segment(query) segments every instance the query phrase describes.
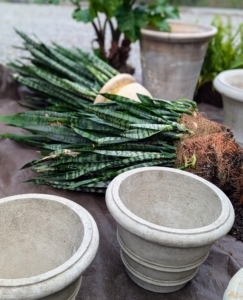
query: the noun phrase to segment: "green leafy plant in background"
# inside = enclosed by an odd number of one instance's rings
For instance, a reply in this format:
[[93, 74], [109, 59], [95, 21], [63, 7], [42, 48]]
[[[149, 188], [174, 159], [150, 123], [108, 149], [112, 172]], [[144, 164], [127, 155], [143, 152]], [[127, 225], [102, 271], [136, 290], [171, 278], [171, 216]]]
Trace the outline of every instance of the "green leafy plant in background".
[[220, 16], [215, 16], [211, 24], [216, 27], [218, 30], [217, 34], [212, 38], [209, 44], [203, 64], [201, 72], [198, 83], [197, 90], [207, 82], [213, 82], [214, 78], [221, 72], [225, 70], [234, 69], [243, 67], [243, 23], [240, 25], [235, 33], [233, 33], [233, 28], [230, 18], [225, 26], [224, 22]]
[[[94, 40], [99, 45], [94, 50], [95, 54], [107, 62], [116, 69], [122, 72], [126, 72], [133, 73], [134, 70], [126, 64], [129, 55], [131, 42], [132, 43], [140, 39], [140, 29], [145, 27], [149, 24], [153, 26], [158, 30], [167, 31], [171, 29], [165, 20], [179, 18], [178, 8], [170, 5], [168, 0], [154, 0], [152, 4], [148, 4], [136, 3], [136, 0], [90, 0], [88, 6], [80, 0], [70, 0], [75, 7], [72, 17], [78, 22], [91, 23], [94, 29], [96, 37]], [[107, 51], [105, 46], [109, 27], [111, 34], [111, 40], [110, 49]], [[60, 0], [35, 0], [39, 3], [47, 3], [58, 4]]]

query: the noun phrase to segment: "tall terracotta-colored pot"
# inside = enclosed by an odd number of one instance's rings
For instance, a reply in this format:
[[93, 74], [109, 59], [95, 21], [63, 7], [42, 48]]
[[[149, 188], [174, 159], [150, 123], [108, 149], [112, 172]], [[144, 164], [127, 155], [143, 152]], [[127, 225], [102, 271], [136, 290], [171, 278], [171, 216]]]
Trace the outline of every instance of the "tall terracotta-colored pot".
[[217, 32], [217, 29], [211, 26], [204, 26], [195, 24], [185, 23], [178, 21], [171, 21], [169, 24], [171, 28], [171, 32], [161, 32], [151, 28], [141, 29], [142, 36], [140, 41], [141, 49], [141, 58], [143, 78], [143, 84], [151, 93], [155, 97], [162, 98], [173, 101], [183, 97], [193, 100], [193, 96], [209, 41]]

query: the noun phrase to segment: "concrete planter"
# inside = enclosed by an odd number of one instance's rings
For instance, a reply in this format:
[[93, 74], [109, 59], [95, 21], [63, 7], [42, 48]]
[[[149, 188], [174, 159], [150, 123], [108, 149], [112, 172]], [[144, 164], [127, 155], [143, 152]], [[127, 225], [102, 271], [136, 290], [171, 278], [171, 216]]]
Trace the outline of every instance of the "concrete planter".
[[226, 290], [223, 297], [223, 300], [241, 300], [243, 297], [243, 268], [241, 268], [232, 278], [230, 281]]
[[234, 217], [234, 210], [227, 196], [215, 186], [202, 178], [187, 172], [165, 167], [146, 167], [132, 170], [117, 176], [110, 184], [106, 193], [106, 201], [108, 209], [117, 222], [118, 229], [117, 234], [121, 249], [121, 258], [131, 279], [143, 288], [156, 292], [167, 293], [181, 289], [184, 285], [196, 275], [199, 265], [203, 263], [208, 255], [212, 244], [226, 234], [233, 225]]
[[0, 299], [9, 300], [31, 300], [35, 299], [52, 300], [74, 300], [79, 290], [81, 283], [81, 276], [84, 271], [90, 264], [94, 258], [98, 248], [99, 238], [98, 230], [96, 224], [91, 216], [85, 209], [71, 201], [57, 196], [37, 194], [25, 194], [0, 199]]
[[[151, 95], [143, 86], [136, 82], [135, 78], [132, 75], [128, 74], [120, 74], [115, 76], [111, 79], [104, 85], [100, 91], [100, 93], [107, 93], [114, 94], [125, 97], [129, 98], [136, 101], [140, 101], [137, 96], [137, 93], [146, 95], [151, 97]], [[101, 95], [98, 95], [95, 100], [93, 104], [110, 101]]]
[[209, 41], [216, 33], [217, 29], [213, 27], [180, 22], [181, 21], [170, 21], [171, 32], [162, 32], [154, 30], [150, 28], [141, 30], [142, 37], [140, 41], [143, 85], [152, 93], [153, 97], [161, 98], [173, 101], [183, 97], [193, 100], [193, 96]]
[[243, 147], [243, 117], [242, 119], [243, 113], [243, 69], [237, 69], [233, 70], [229, 70], [221, 72], [215, 79], [213, 84], [216, 90], [222, 95], [224, 108], [224, 124], [230, 127], [234, 130], [234, 135], [238, 143]]

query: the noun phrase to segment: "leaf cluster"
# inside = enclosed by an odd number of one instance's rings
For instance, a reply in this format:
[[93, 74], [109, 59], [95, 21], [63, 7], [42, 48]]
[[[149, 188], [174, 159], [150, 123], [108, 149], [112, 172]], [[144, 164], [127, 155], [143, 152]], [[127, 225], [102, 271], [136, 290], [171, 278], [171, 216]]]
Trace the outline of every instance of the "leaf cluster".
[[[169, 0], [153, 0], [153, 4], [136, 3], [138, 0], [90, 0], [88, 8], [81, 0], [70, 0], [75, 7], [76, 7], [72, 16], [76, 21], [86, 23], [93, 23], [97, 21], [96, 27], [104, 34], [106, 28], [106, 24], [111, 22], [111, 18], [115, 18], [117, 22], [117, 28], [129, 38], [133, 43], [140, 38], [140, 29], [145, 27], [150, 24], [162, 31], [169, 31], [170, 27], [166, 21], [168, 19], [175, 19], [179, 18], [179, 12], [177, 7], [169, 5]], [[43, 3], [58, 4], [61, 0], [35, 0], [39, 3]], [[105, 15], [105, 21], [101, 24], [99, 13]], [[116, 34], [114, 27], [114, 24], [111, 25], [112, 35]]]
[[105, 98], [109, 98], [112, 102], [94, 105], [83, 104], [81, 110], [64, 112], [46, 111], [30, 111], [9, 116], [0, 116], [0, 121], [29, 130], [32, 134], [25, 135], [7, 134], [0, 135], [3, 138], [8, 138], [44, 149], [41, 153], [43, 157], [26, 164], [23, 168], [32, 167], [40, 176], [29, 181], [38, 184], [43, 184], [58, 188], [89, 192], [104, 192], [112, 179], [123, 172], [140, 167], [157, 165], [171, 167], [175, 166], [176, 151], [175, 142], [184, 135], [193, 133], [178, 122], [182, 113], [192, 114], [197, 109], [194, 101], [183, 99], [172, 102], [165, 100], [152, 98], [138, 94], [140, 103], [124, 97], [110, 94], [104, 94]]
[[73, 16], [77, 21], [81, 21], [85, 23], [93, 22], [95, 18], [98, 18], [98, 13], [104, 13], [108, 21], [109, 20], [114, 17], [116, 20], [118, 29], [122, 32], [133, 42], [134, 42], [140, 38], [140, 29], [145, 27], [149, 24], [153, 25], [158, 29], [164, 31], [169, 31], [170, 29], [168, 23], [165, 21], [169, 18], [175, 19], [179, 17], [178, 7], [170, 6], [168, 0], [154, 0], [152, 4], [146, 4], [140, 3], [136, 4], [136, 0], [112, 0], [108, 1], [100, 0], [90, 0], [89, 3], [89, 7], [82, 10], [80, 1], [76, 1], [77, 8], [74, 13]]
[[225, 25], [220, 15], [216, 15], [212, 21], [212, 25], [216, 27], [218, 31], [217, 33], [211, 40], [208, 47], [203, 64], [197, 88], [198, 88], [207, 82], [212, 82], [217, 75], [221, 72], [225, 70], [234, 69], [243, 67], [243, 23], [239, 26], [236, 32], [234, 34], [232, 23], [229, 18]]

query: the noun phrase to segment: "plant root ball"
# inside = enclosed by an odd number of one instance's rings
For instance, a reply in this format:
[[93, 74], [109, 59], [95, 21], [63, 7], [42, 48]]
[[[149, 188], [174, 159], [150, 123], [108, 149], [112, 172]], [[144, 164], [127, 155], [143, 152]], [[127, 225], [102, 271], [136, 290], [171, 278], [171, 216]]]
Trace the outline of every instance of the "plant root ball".
[[[216, 133], [225, 132], [231, 132], [232, 136], [233, 136], [232, 132], [230, 128], [215, 122], [209, 120], [204, 117], [201, 113], [196, 112], [192, 115], [184, 114], [183, 113], [179, 123], [183, 125], [187, 128], [194, 132], [193, 136], [191, 136], [193, 138], [200, 136], [208, 135]], [[191, 137], [190, 136], [186, 136], [185, 138], [187, 139]]]
[[226, 193], [230, 193], [237, 201], [243, 202], [243, 150], [232, 137], [232, 133], [222, 126], [223, 131], [216, 133], [193, 137], [184, 140], [177, 144], [177, 154], [176, 167], [181, 167], [184, 163], [186, 157], [189, 160], [194, 153], [196, 156], [196, 163], [194, 168], [186, 168], [185, 170], [195, 174], [213, 183]]

